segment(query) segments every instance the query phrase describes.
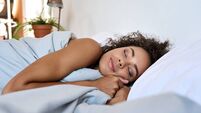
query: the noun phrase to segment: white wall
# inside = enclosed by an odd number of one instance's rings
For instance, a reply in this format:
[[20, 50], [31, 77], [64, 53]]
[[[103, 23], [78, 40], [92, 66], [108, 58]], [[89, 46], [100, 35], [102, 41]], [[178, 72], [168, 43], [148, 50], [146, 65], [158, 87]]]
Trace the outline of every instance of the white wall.
[[24, 0], [25, 6], [24, 4], [25, 8], [24, 13], [25, 19], [30, 20], [28, 19], [32, 19], [39, 16], [41, 13], [44, 6], [43, 14], [42, 14], [44, 18], [46, 18], [50, 17], [50, 8], [51, 7], [47, 6], [47, 0]]
[[63, 0], [64, 5], [64, 9], [62, 9], [62, 18], [61, 22], [64, 27], [68, 30], [75, 32], [79, 36], [88, 36], [96, 34], [101, 32], [118, 33], [125, 33], [138, 30], [142, 32], [158, 36], [162, 39], [170, 39], [173, 43], [177, 45], [181, 45], [187, 43], [192, 40], [197, 40], [195, 39], [201, 38], [201, 0]]

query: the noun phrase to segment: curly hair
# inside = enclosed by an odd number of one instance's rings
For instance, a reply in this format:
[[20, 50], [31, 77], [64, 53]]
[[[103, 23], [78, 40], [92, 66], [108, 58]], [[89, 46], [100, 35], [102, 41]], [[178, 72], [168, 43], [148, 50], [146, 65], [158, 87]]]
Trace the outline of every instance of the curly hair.
[[113, 49], [123, 47], [131, 46], [135, 46], [143, 48], [146, 52], [147, 51], [150, 57], [151, 63], [152, 65], [155, 62], [162, 56], [169, 51], [169, 45], [170, 45], [168, 40], [167, 40], [163, 42], [159, 42], [161, 41], [157, 40], [154, 38], [142, 35], [138, 30], [137, 32], [133, 32], [128, 34], [127, 35], [118, 37], [116, 40], [112, 40], [114, 39], [110, 38], [106, 45], [102, 47], [103, 51], [103, 53], [105, 53]]

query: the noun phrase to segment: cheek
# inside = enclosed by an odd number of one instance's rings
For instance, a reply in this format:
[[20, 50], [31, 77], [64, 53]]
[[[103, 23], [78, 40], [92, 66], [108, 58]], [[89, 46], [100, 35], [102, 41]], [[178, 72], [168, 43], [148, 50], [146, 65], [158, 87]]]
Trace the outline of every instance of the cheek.
[[119, 76], [124, 77], [122, 78], [128, 79], [128, 76], [126, 71], [127, 71], [125, 67], [124, 69], [120, 69], [116, 74]]
[[100, 70], [101, 74], [105, 75], [103, 74], [106, 74], [108, 70], [107, 69], [107, 58], [104, 56], [100, 59], [99, 64], [99, 72]]
[[128, 80], [130, 81], [128, 82], [132, 82], [136, 80], [137, 79], [136, 76], [131, 77], [133, 78], [129, 77], [128, 72], [129, 71], [125, 68], [126, 69], [123, 69], [119, 71], [118, 72], [117, 74], [122, 77]]

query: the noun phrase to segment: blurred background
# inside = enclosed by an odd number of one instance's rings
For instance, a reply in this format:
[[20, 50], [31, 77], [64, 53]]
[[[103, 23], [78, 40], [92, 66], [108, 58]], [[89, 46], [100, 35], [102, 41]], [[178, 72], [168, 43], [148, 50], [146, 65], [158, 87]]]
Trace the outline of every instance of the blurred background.
[[[118, 34], [123, 34], [139, 30], [141, 32], [155, 36], [161, 39], [161, 40], [168, 39], [176, 45], [182, 45], [200, 38], [201, 34], [201, 0], [63, 0], [63, 7], [61, 11], [61, 25], [67, 30], [73, 31], [78, 37], [84, 37], [93, 36], [97, 34], [103, 33]], [[13, 7], [12, 10], [12, 18], [14, 22], [20, 23], [26, 21], [27, 19], [34, 18], [39, 15], [43, 7], [45, 9], [44, 12], [45, 17], [54, 17], [58, 20], [58, 8], [50, 7], [47, 4], [47, 0], [10, 0]], [[21, 36], [28, 35], [21, 32]], [[2, 6], [2, 0], [0, 10]]]

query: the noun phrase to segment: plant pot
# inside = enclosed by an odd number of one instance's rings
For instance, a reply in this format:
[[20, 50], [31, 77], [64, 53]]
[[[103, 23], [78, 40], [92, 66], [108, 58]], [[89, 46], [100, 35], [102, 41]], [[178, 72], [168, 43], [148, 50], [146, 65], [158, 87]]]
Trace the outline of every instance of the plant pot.
[[32, 25], [32, 29], [34, 30], [34, 34], [36, 38], [40, 38], [50, 33], [51, 33], [52, 29], [52, 25]]

